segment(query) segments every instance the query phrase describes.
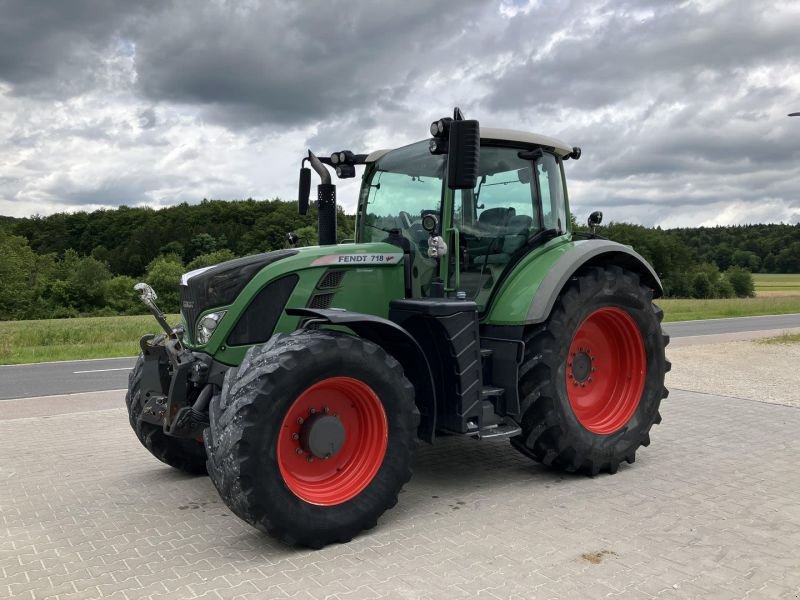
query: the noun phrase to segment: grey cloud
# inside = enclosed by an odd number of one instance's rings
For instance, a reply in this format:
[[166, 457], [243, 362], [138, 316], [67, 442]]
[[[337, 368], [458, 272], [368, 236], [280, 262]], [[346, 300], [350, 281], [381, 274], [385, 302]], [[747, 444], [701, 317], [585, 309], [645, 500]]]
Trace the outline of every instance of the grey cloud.
[[[173, 0], [166, 2], [0, 0], [0, 100], [5, 86], [14, 97], [11, 123], [0, 149], [14, 167], [13, 183], [1, 172], [0, 201], [8, 201], [20, 189], [57, 195], [62, 205], [139, 203], [165, 189], [173, 190], [161, 202], [200, 200], [208, 188], [218, 196], [267, 180], [281, 190], [287, 175], [267, 162], [244, 173], [231, 161], [214, 174], [218, 181], [173, 174], [183, 165], [214, 164], [212, 150], [190, 140], [224, 139], [240, 148], [265, 140], [291, 137], [323, 153], [347, 147], [362, 152], [377, 138], [397, 145], [426, 136], [427, 123], [457, 105], [489, 126], [530, 128], [584, 147], [583, 159], [566, 163], [574, 207], [608, 208], [617, 219], [653, 223], [714, 219], [726, 202], [740, 203], [757, 216], [765, 197], [781, 206], [779, 218], [797, 218], [800, 178], [794, 175], [800, 162], [800, 119], [785, 119], [785, 113], [800, 109], [797, 80], [788, 79], [800, 50], [800, 12], [774, 17], [786, 4], [729, 0], [702, 14], [696, 3], [643, 0], [539, 2], [511, 17], [501, 15], [500, 5], [476, 0], [295, 3]], [[94, 160], [104, 149], [119, 160], [106, 168], [94, 164], [93, 178], [107, 183], [49, 190], [32, 189], [27, 180], [44, 182], [50, 172], [86, 172], [70, 169], [70, 161]], [[71, 97], [87, 114], [29, 119], [28, 108]], [[59, 155], [61, 141], [91, 146], [91, 159]], [[193, 136], [207, 125], [226, 129], [223, 135]], [[167, 166], [156, 164], [162, 156], [172, 156]]]
[[13, 94], [55, 98], [77, 94], [96, 86], [104, 76], [103, 60], [113, 51], [126, 52], [124, 47], [112, 48], [115, 38], [131, 34], [138, 19], [156, 4], [155, 0], [132, 2], [121, 0], [76, 0], [68, 2], [50, 2], [46, 0], [3, 0], [0, 9], [0, 80], [11, 84]]

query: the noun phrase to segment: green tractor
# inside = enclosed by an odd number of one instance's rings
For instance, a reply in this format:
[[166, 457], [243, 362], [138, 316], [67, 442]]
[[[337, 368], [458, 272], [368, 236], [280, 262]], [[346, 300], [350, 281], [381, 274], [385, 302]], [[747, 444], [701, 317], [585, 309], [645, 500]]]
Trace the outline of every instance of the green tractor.
[[[181, 283], [182, 324], [171, 328], [156, 305], [156, 294], [146, 283], [135, 286], [165, 332], [141, 338], [141, 355], [129, 378], [127, 400], [130, 422], [142, 444], [161, 461], [190, 473], [208, 473], [226, 505], [240, 518], [290, 544], [318, 547], [345, 541], [376, 524], [409, 479], [417, 440], [431, 443], [441, 434], [488, 438], [507, 437], [515, 449], [546, 466], [568, 472], [615, 473], [622, 462], [633, 463], [638, 448], [649, 444], [650, 427], [660, 422], [659, 404], [666, 397], [663, 313], [653, 302], [663, 291], [654, 269], [632, 248], [571, 229], [563, 163], [580, 158], [580, 149], [541, 135], [505, 129], [483, 129], [456, 109], [453, 116], [432, 123], [431, 138], [402, 147], [363, 155], [343, 150], [323, 159], [310, 152], [301, 165], [299, 208], [308, 209], [312, 168], [318, 175], [319, 247], [297, 247], [297, 237], [289, 234], [290, 248], [246, 257], [184, 274]], [[336, 192], [330, 176], [354, 177], [357, 164], [365, 167], [358, 201], [355, 240], [336, 241]], [[594, 212], [589, 223], [598, 224], [602, 215]]]

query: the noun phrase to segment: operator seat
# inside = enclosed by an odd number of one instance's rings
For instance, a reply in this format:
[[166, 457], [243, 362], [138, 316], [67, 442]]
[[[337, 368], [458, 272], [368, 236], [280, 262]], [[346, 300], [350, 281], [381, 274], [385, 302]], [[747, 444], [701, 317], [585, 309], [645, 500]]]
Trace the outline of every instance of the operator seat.
[[478, 218], [478, 228], [483, 231], [489, 233], [499, 232], [501, 228], [505, 228], [516, 214], [516, 210], [512, 207], [497, 207], [487, 209], [481, 212]]
[[509, 262], [511, 255], [524, 245], [529, 236], [532, 220], [531, 216], [521, 215], [511, 217], [507, 225], [498, 234], [499, 242], [492, 248], [495, 252], [476, 257], [474, 261], [478, 264], [485, 264], [489, 265], [494, 264], [504, 265]]

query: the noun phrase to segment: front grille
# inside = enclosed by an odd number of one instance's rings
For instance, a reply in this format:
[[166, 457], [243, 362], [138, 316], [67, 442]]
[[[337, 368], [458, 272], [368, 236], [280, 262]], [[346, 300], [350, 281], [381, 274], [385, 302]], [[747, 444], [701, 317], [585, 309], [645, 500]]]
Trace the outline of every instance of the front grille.
[[181, 310], [186, 320], [186, 326], [189, 339], [194, 340], [196, 321], [200, 314], [207, 309], [231, 304], [247, 284], [262, 268], [279, 260], [297, 254], [297, 249], [287, 249], [250, 256], [221, 263], [191, 278], [186, 285], [180, 286], [181, 294]]

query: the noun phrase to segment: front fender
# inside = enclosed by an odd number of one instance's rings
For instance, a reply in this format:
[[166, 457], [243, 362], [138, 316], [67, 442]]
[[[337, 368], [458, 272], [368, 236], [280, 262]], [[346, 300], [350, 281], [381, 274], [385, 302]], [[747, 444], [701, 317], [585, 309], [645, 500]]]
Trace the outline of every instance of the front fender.
[[575, 240], [553, 246], [531, 254], [530, 258], [523, 260], [503, 283], [487, 314], [486, 323], [497, 325], [524, 325], [540, 323], [547, 319], [558, 296], [570, 278], [581, 268], [590, 265], [617, 265], [638, 273], [644, 284], [652, 289], [654, 298], [663, 296], [663, 287], [657, 274], [644, 258], [628, 246], [604, 239], [587, 240]]
[[287, 315], [323, 321], [331, 325], [346, 327], [358, 335], [380, 346], [402, 364], [406, 376], [415, 387], [416, 400], [421, 416], [418, 434], [423, 441], [432, 442], [434, 438], [436, 425], [436, 393], [430, 366], [423, 350], [409, 332], [392, 321], [372, 315], [342, 310], [299, 308], [289, 308], [285, 311]]

